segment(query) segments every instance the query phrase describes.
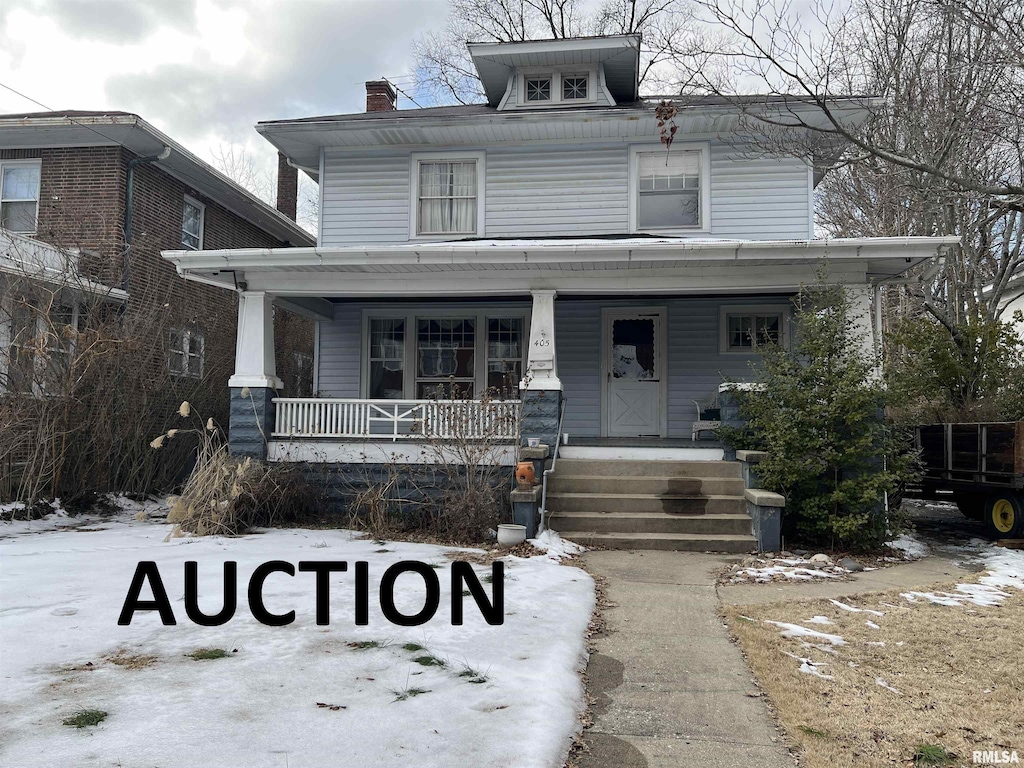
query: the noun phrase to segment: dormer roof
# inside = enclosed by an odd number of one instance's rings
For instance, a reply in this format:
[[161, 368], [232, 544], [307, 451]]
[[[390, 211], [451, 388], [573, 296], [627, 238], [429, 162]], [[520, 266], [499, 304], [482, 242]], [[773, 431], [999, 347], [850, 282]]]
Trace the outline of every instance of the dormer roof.
[[502, 43], [470, 42], [468, 48], [490, 106], [497, 106], [506, 92], [511, 74], [518, 68], [603, 65], [605, 86], [617, 103], [632, 102], [638, 99], [639, 63], [641, 35], [637, 34]]

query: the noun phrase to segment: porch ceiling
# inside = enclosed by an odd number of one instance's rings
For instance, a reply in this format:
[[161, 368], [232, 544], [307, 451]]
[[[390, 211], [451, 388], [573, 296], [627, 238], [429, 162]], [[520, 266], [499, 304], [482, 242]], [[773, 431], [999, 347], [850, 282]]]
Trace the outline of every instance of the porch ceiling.
[[238, 287], [290, 296], [346, 297], [363, 296], [500, 295], [521, 294], [540, 289], [553, 289], [563, 293], [696, 293], [718, 290], [749, 292], [794, 288], [813, 279], [818, 264], [827, 259], [830, 278], [850, 284], [892, 278], [959, 242], [957, 237], [919, 238], [871, 238], [789, 241], [750, 241], [639, 237], [616, 239], [487, 240], [402, 244], [362, 247], [166, 251], [162, 254], [185, 278], [233, 289]]

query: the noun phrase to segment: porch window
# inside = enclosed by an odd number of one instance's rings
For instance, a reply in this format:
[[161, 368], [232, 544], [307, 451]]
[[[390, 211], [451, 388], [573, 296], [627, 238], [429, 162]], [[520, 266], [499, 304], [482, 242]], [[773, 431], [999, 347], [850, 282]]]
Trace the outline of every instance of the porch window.
[[417, 354], [416, 399], [449, 399], [472, 394], [474, 388], [476, 329], [476, 318], [422, 318], [417, 321]]
[[205, 338], [197, 328], [173, 328], [168, 331], [168, 371], [173, 375], [183, 377], [201, 379], [203, 374]]
[[641, 152], [637, 154], [637, 225], [639, 230], [662, 229], [702, 228], [701, 183], [701, 151], [659, 150], [651, 152]]
[[723, 308], [722, 352], [744, 353], [751, 354], [756, 353], [758, 348], [770, 344], [785, 344], [785, 312], [781, 309], [772, 308], [734, 309]]
[[404, 386], [405, 330], [406, 319], [398, 318], [371, 318], [369, 322], [369, 398], [374, 399], [402, 399]]
[[38, 203], [39, 199], [41, 166], [39, 161], [20, 162], [6, 161], [0, 164], [0, 227], [13, 232], [28, 234], [35, 233], [37, 228]]
[[33, 393], [35, 351], [37, 336], [37, 319], [35, 306], [23, 301], [17, 301], [12, 309], [11, 332], [11, 339], [8, 350], [7, 390], [11, 392], [24, 393]]
[[459, 161], [418, 162], [418, 186], [417, 235], [450, 234], [476, 234], [478, 226], [478, 177], [476, 160]]
[[523, 338], [523, 318], [488, 318], [487, 389], [493, 393], [503, 397], [510, 396], [518, 396], [518, 386], [522, 376]]
[[502, 398], [518, 398], [518, 386], [523, 374], [527, 321], [523, 315], [480, 312], [456, 315], [422, 314], [411, 312], [404, 316], [384, 315], [367, 317], [365, 347], [365, 397], [375, 400], [392, 399], [453, 399], [482, 397], [485, 393]]
[[205, 206], [193, 198], [185, 196], [183, 207], [182, 236], [182, 245], [189, 249], [196, 250], [201, 250], [203, 246], [203, 237]]

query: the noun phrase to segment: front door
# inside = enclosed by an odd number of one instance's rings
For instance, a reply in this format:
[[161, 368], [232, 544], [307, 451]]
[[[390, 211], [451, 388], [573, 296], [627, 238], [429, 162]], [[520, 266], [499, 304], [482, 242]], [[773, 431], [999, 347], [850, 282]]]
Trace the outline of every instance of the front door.
[[658, 437], [665, 435], [664, 402], [665, 365], [664, 354], [664, 309], [605, 310], [603, 334], [604, 414], [605, 434], [610, 437]]

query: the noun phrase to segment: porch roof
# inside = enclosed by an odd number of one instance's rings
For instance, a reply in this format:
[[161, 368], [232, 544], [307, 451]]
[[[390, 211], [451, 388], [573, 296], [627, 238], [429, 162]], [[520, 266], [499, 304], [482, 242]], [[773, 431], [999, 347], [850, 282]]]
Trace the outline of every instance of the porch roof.
[[812, 280], [819, 263], [828, 260], [830, 278], [843, 283], [863, 283], [893, 278], [960, 242], [956, 236], [763, 241], [630, 236], [615, 239], [585, 238], [470, 240], [339, 247], [163, 251], [163, 255], [184, 278], [235, 290], [265, 291], [282, 296], [345, 297], [369, 296], [522, 295], [534, 290], [553, 289], [561, 293], [699, 293], [713, 290], [743, 292], [795, 289]]

